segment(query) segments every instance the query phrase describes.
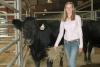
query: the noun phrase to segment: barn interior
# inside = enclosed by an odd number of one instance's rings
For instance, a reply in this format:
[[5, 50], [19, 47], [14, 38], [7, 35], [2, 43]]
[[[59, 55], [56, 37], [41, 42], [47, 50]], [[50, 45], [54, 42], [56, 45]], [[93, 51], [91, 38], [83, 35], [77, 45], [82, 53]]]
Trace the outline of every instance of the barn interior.
[[[25, 45], [23, 44], [23, 40], [18, 38], [22, 36], [21, 35], [19, 31], [15, 29], [13, 25], [12, 24], [12, 20], [15, 19], [19, 19], [23, 20], [26, 17], [30, 16], [37, 17], [35, 18], [39, 21], [45, 21], [45, 20], [49, 22], [55, 22], [55, 21], [60, 19], [63, 11], [64, 6], [67, 1], [70, 1], [74, 3], [76, 9], [76, 13], [80, 15], [84, 20], [99, 20], [100, 18], [100, 0], [0, 0], [0, 67], [35, 67], [32, 59], [29, 53], [29, 48]], [[83, 60], [83, 56], [81, 55], [79, 55], [78, 59], [80, 59], [76, 62], [78, 62], [78, 67], [100, 67], [100, 48], [94, 48], [93, 51], [92, 56], [94, 63], [95, 64], [90, 64], [89, 66], [84, 64]], [[24, 45], [19, 45], [22, 44]], [[44, 65], [43, 67], [45, 67]]]

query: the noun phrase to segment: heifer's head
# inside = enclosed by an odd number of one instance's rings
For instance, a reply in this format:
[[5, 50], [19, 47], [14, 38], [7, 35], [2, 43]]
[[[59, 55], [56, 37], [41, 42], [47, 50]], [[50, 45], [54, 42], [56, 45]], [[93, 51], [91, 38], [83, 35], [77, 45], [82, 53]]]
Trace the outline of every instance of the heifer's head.
[[16, 28], [20, 30], [21, 32], [24, 24], [24, 23], [18, 19], [14, 19], [12, 22], [12, 23], [15, 27]]
[[34, 41], [34, 37], [36, 33], [37, 29], [37, 25], [34, 17], [26, 17], [25, 20], [21, 21], [18, 19], [14, 19], [12, 23], [15, 27], [16, 28], [22, 32], [23, 34], [23, 36], [28, 43], [33, 43]]

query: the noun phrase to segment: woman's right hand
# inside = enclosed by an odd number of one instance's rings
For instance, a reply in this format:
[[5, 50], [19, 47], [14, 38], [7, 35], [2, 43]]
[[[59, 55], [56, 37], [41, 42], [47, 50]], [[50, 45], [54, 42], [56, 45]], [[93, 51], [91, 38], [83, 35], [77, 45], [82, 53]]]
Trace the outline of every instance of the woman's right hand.
[[84, 48], [79, 48], [79, 53], [82, 53], [83, 49]]
[[55, 49], [59, 46], [58, 45], [54, 45], [54, 49], [57, 50]]

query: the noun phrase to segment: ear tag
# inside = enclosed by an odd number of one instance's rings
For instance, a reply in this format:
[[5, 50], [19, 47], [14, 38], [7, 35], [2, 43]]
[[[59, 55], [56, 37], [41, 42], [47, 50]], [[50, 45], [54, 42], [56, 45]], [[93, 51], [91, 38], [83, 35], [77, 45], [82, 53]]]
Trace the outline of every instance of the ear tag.
[[40, 30], [45, 30], [45, 25], [43, 23], [40, 28]]

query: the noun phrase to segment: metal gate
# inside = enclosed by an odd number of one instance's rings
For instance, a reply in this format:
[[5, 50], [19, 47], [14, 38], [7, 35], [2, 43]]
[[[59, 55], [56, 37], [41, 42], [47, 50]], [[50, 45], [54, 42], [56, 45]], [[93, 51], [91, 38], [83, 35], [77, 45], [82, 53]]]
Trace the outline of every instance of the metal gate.
[[[18, 7], [21, 7], [21, 0], [14, 0], [14, 5], [13, 6], [15, 7], [13, 7], [9, 4], [5, 2], [2, 0], [0, 0], [0, 3], [5, 6], [13, 10], [14, 10], [15, 13], [11, 13], [11, 14], [4, 12], [5, 13], [1, 12], [0, 13], [0, 58], [1, 56], [5, 56], [5, 58], [6, 58], [10, 56], [10, 52], [13, 53], [13, 54], [10, 59], [6, 64], [6, 62], [2, 63], [0, 63], [1, 66], [14, 67], [12, 66], [21, 67], [25, 67], [25, 65], [29, 49], [27, 48], [25, 44], [23, 44], [23, 40], [21, 34], [21, 32], [20, 32], [14, 28], [12, 24], [10, 23], [12, 22], [7, 20], [7, 16], [13, 16], [14, 18], [21, 19], [21, 8]], [[5, 53], [9, 53], [8, 54], [6, 57]], [[2, 60], [4, 60], [3, 58]]]

